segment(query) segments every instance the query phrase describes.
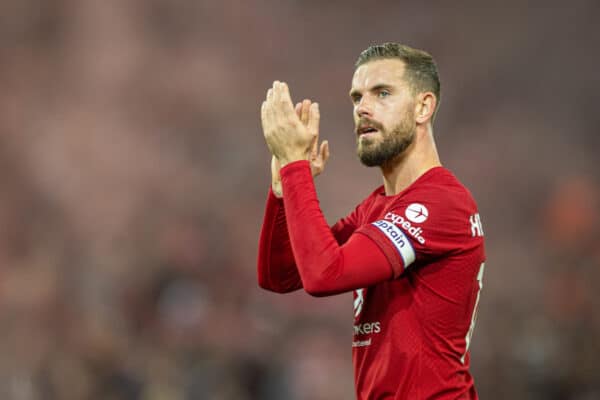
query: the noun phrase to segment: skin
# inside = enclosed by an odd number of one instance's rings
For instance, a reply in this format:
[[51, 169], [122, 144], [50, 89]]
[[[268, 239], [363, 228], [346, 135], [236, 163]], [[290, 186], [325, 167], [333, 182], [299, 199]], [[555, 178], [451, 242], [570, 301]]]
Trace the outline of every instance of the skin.
[[[437, 101], [434, 94], [430, 92], [414, 93], [404, 75], [404, 62], [398, 59], [382, 59], [371, 61], [358, 67], [353, 76], [350, 94], [354, 107], [353, 113], [357, 136], [357, 149], [358, 153], [378, 150], [378, 146], [386, 146], [389, 140], [404, 140], [410, 143], [404, 150], [379, 165], [382, 172], [385, 191], [387, 195], [395, 195], [407, 187], [430, 168], [441, 165], [433, 137], [432, 120]], [[292, 103], [288, 86], [283, 82], [275, 81], [262, 105], [261, 116], [264, 136], [268, 146], [274, 157], [274, 163], [282, 167], [294, 161], [303, 160], [320, 160], [321, 164], [318, 173], [322, 172], [329, 155], [328, 146], [322, 144], [319, 151], [316, 150], [320, 118], [318, 105], [307, 100], [295, 108]], [[361, 129], [367, 125], [375, 127], [377, 131], [361, 136]], [[272, 168], [274, 192], [279, 171], [276, 167]]]
[[[311, 170], [313, 177], [318, 176], [324, 169], [329, 157], [329, 148], [328, 141], [324, 140], [319, 147], [318, 142], [319, 133], [318, 128], [318, 119], [316, 124], [311, 124], [311, 128], [316, 127], [316, 131], [310, 133], [314, 137], [313, 141], [308, 159], [311, 165]], [[283, 197], [281, 181], [279, 172], [281, 168], [281, 164], [277, 157], [272, 156], [271, 166], [272, 180], [272, 190], [276, 197]], [[303, 102], [296, 104], [295, 109], [296, 114], [302, 123], [309, 129], [308, 124], [312, 102], [306, 98]]]

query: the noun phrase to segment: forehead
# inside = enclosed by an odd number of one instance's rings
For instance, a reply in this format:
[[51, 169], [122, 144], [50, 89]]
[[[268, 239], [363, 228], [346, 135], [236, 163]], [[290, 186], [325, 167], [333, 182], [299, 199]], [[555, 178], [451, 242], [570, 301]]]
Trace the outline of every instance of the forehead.
[[367, 90], [372, 87], [382, 84], [400, 86], [404, 84], [403, 76], [404, 76], [405, 65], [403, 61], [399, 59], [382, 59], [368, 62], [357, 68], [353, 76], [352, 83], [352, 90]]

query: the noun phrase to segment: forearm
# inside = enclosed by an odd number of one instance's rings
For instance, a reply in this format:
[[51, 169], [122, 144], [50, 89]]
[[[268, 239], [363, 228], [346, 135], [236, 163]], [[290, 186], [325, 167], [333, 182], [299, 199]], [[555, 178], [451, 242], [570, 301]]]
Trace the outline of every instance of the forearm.
[[302, 284], [296, 266], [289, 238], [285, 216], [283, 201], [275, 197], [272, 191], [269, 191], [262, 228], [260, 236], [259, 245], [257, 269], [258, 281], [259, 286], [267, 290], [282, 293], [293, 291], [301, 288]]
[[392, 274], [391, 268], [385, 256], [372, 240], [361, 234], [353, 235], [347, 243], [340, 247], [331, 231], [320, 209], [308, 161], [298, 161], [288, 165], [281, 170], [285, 209], [288, 231], [298, 271], [306, 291], [314, 295], [330, 295], [368, 286], [390, 278]]

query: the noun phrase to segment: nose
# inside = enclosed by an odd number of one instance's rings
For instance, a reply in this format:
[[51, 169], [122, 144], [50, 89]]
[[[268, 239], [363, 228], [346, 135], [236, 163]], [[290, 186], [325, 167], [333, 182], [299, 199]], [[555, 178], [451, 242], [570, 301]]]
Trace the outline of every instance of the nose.
[[372, 106], [369, 100], [368, 101], [368, 96], [363, 96], [360, 100], [360, 102], [356, 105], [356, 109], [355, 109], [358, 117], [372, 117]]

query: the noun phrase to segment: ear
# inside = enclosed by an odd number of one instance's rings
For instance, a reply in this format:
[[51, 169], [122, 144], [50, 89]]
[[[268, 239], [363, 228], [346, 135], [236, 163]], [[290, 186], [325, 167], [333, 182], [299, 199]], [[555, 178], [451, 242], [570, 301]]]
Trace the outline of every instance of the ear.
[[418, 94], [416, 103], [415, 108], [415, 119], [418, 124], [423, 124], [431, 120], [433, 116], [437, 104], [437, 100], [435, 96], [432, 92], [424, 92]]

